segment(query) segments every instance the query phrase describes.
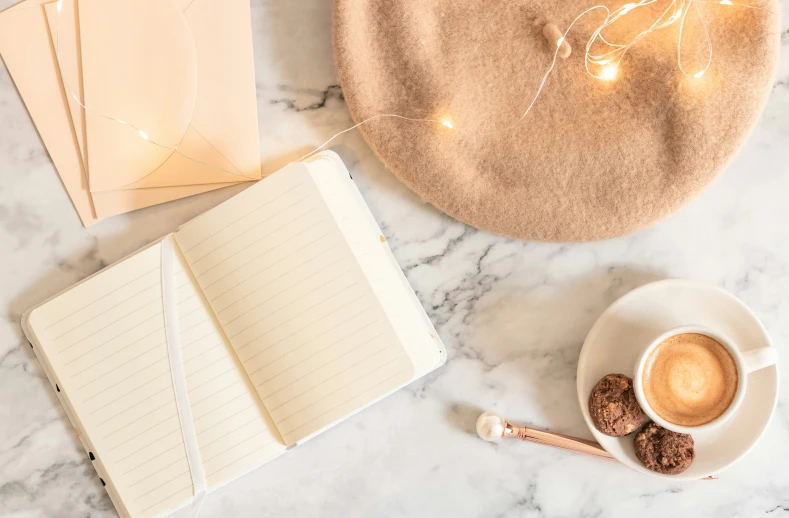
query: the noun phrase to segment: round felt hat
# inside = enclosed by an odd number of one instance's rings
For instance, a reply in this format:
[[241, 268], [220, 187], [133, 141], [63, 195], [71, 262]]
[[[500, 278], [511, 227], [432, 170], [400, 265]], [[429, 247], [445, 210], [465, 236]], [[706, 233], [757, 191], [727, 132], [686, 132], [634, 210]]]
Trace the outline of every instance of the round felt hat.
[[[581, 18], [565, 38], [573, 50], [567, 59], [558, 59], [539, 97], [524, 119], [513, 126], [529, 105], [553, 59], [556, 45], [545, 25], [554, 24], [562, 33], [575, 17], [594, 3], [577, 0], [518, 0], [499, 2], [480, 0], [334, 0], [334, 47], [341, 85], [352, 116], [358, 122], [382, 114], [434, 119], [439, 122], [412, 121], [393, 117], [376, 118], [360, 126], [364, 137], [391, 171], [422, 198], [453, 217], [481, 229], [521, 239], [560, 242], [601, 240], [627, 234], [661, 220], [694, 198], [724, 168], [753, 127], [769, 93], [781, 40], [777, 0], [749, 4], [760, 9], [702, 1], [692, 2], [683, 33], [681, 72], [677, 59], [678, 23], [650, 34], [633, 46], [618, 66], [616, 78], [606, 81], [589, 76], [584, 65], [584, 48], [593, 30], [605, 20], [604, 10], [593, 11]], [[609, 42], [624, 41], [650, 25], [669, 3], [658, 0], [653, 6], [633, 10], [603, 33]], [[707, 58], [704, 24], [708, 30], [713, 56], [708, 70], [698, 78]]]

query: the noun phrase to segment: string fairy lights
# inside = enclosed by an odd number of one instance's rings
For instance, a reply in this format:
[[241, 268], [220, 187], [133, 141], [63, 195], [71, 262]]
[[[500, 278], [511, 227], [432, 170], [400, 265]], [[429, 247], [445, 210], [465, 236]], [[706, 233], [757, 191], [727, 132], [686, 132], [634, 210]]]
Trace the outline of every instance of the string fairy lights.
[[[584, 63], [587, 74], [594, 78], [605, 81], [612, 81], [617, 78], [620, 64], [630, 49], [652, 33], [679, 23], [677, 43], [677, 64], [680, 72], [688, 78], [697, 79], [702, 78], [712, 64], [712, 44], [706, 22], [699, 8], [699, 4], [717, 4], [730, 7], [739, 7], [763, 11], [769, 14], [776, 14], [761, 7], [737, 3], [727, 0], [669, 0], [667, 5], [647, 28], [637, 33], [624, 42], [618, 43], [608, 40], [604, 34], [605, 30], [615, 25], [631, 12], [664, 2], [660, 0], [640, 0], [627, 3], [613, 10], [604, 5], [596, 5], [588, 8], [576, 16], [557, 40], [551, 63], [522, 115], [515, 122], [484, 134], [498, 133], [513, 128], [525, 119], [540, 96], [549, 77], [554, 69], [563, 44], [578, 21], [591, 12], [603, 11], [606, 17], [593, 31], [585, 46]], [[692, 8], [699, 20], [703, 31], [706, 48], [706, 60], [701, 68], [694, 71], [687, 71], [682, 59], [682, 44], [686, 20]], [[389, 118], [412, 122], [438, 124], [450, 132], [456, 129], [451, 117], [431, 118], [406, 117], [398, 114], [379, 114], [367, 118], [358, 123], [335, 134], [321, 145], [298, 159], [304, 160], [322, 150], [338, 137], [372, 121]], [[129, 127], [144, 141], [178, 154], [197, 163], [218, 169], [231, 174], [247, 177], [242, 173], [231, 171], [186, 155], [178, 149], [178, 145], [171, 147], [151, 139], [147, 132], [131, 123], [88, 109], [64, 79], [64, 84], [69, 94], [85, 111]], [[64, 0], [57, 0], [57, 13], [56, 57], [60, 65], [59, 43], [61, 14]]]
[[[678, 68], [686, 77], [701, 78], [711, 65], [712, 57], [712, 45], [706, 23], [699, 9], [697, 0], [672, 0], [648, 28], [636, 34], [629, 42], [622, 44], [611, 43], [603, 36], [602, 32], [630, 12], [657, 3], [659, 0], [642, 0], [636, 3], [628, 3], [613, 11], [604, 8], [607, 14], [606, 20], [595, 30], [586, 45], [585, 63], [587, 72], [594, 77], [610, 80], [616, 76], [615, 71], [621, 61], [630, 49], [651, 33], [665, 28], [679, 22], [679, 33], [677, 45], [677, 58]], [[682, 62], [682, 45], [683, 35], [686, 19], [692, 7], [701, 22], [704, 34], [707, 51], [707, 58], [703, 67], [692, 74], [687, 72]], [[600, 66], [605, 66], [600, 73], [594, 73], [589, 69], [590, 64]], [[591, 48], [598, 43], [605, 49], [600, 53], [592, 53]], [[722, 5], [735, 5], [729, 0], [720, 0]], [[752, 7], [746, 5], [742, 7]]]
[[[485, 133], [475, 132], [476, 136], [495, 134], [514, 128], [525, 119], [539, 98], [550, 75], [554, 69], [563, 44], [576, 23], [588, 14], [600, 10], [605, 11], [606, 19], [596, 27], [586, 44], [584, 57], [585, 69], [590, 76], [605, 81], [612, 81], [617, 78], [619, 65], [630, 49], [651, 33], [665, 28], [679, 22], [679, 33], [677, 45], [677, 59], [678, 67], [685, 76], [695, 79], [701, 78], [710, 67], [712, 60], [712, 45], [705, 21], [698, 7], [699, 3], [718, 3], [725, 6], [734, 6], [765, 11], [770, 14], [776, 14], [757, 6], [735, 3], [730, 0], [671, 0], [665, 8], [648, 28], [638, 33], [625, 43], [616, 43], [608, 41], [602, 32], [615, 24], [631, 11], [656, 4], [661, 0], [641, 0], [627, 3], [612, 11], [604, 5], [596, 5], [588, 8], [575, 17], [561, 36], [557, 39], [551, 63], [541, 80], [528, 106], [518, 119], [510, 124]], [[707, 50], [707, 61], [701, 69], [691, 74], [685, 70], [682, 61], [682, 36], [686, 20], [691, 4], [697, 13], [703, 28]], [[366, 119], [336, 134], [314, 150], [301, 157], [299, 161], [308, 158], [321, 150], [338, 137], [371, 121], [383, 118], [392, 117], [421, 122], [436, 122], [435, 119], [406, 118], [393, 114], [381, 114]], [[455, 129], [453, 124], [446, 119], [442, 119], [441, 124], [451, 130]], [[592, 50], [601, 46], [603, 51]], [[590, 65], [597, 70], [593, 72]]]

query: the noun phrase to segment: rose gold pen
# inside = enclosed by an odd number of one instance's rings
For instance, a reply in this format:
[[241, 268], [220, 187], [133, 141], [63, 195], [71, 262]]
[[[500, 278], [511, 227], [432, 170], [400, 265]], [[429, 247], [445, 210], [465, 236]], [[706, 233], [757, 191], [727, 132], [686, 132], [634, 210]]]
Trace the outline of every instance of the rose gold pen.
[[[492, 412], [484, 412], [477, 420], [476, 427], [478, 435], [486, 441], [497, 441], [503, 438], [514, 437], [524, 441], [533, 442], [566, 450], [583, 453], [614, 460], [613, 456], [604, 449], [597, 442], [523, 426], [514, 425]], [[716, 476], [709, 476], [700, 480], [715, 480]]]

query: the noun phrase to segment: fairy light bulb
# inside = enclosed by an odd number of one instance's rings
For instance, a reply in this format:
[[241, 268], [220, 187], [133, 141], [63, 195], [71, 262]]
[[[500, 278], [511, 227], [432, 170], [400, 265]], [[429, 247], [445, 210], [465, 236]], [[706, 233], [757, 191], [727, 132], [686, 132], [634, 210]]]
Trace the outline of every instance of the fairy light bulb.
[[706, 70], [702, 70], [698, 72], [692, 77], [696, 78], [700, 78], [704, 75], [705, 71]]
[[610, 81], [616, 78], [618, 70], [616, 65], [610, 65], [603, 68], [600, 76], [603, 80]]
[[442, 125], [450, 129], [454, 129], [454, 127], [450, 119], [444, 118], [441, 122]]
[[58, 0], [56, 6], [58, 14], [62, 12], [62, 8], [63, 0]]
[[149, 137], [147, 133], [140, 129], [138, 132], [141, 138], [142, 138], [145, 140], [149, 140]]
[[561, 47], [565, 39], [563, 35], [562, 37], [561, 36], [557, 41], [557, 47]]
[[636, 4], [634, 3], [629, 3], [622, 6], [622, 8], [623, 14], [628, 12], [636, 7]]
[[730, 6], [734, 4], [729, 0], [721, 0], [720, 3], [721, 5], [725, 5]]
[[675, 21], [677, 20], [681, 17], [683, 10], [682, 8], [679, 8], [672, 17], [671, 21]]

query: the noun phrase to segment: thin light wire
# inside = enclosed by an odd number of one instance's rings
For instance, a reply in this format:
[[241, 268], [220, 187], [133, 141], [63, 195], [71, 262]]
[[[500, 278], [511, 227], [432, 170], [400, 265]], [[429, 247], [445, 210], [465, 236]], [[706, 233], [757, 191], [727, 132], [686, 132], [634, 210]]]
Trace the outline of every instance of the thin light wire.
[[440, 123], [451, 128], [452, 126], [451, 122], [447, 120], [430, 119], [422, 118], [411, 118], [394, 114], [380, 114], [368, 118], [348, 128], [337, 133], [312, 151], [306, 154], [297, 160], [295, 161], [299, 162], [308, 158], [321, 150], [338, 137], [376, 119], [385, 118], [396, 118], [408, 121], [421, 122], [427, 122]]
[[516, 126], [525, 119], [540, 96], [545, 85], [556, 64], [558, 55], [561, 48], [561, 43], [565, 41], [568, 34], [575, 24], [584, 16], [589, 13], [598, 9], [603, 9], [608, 12], [606, 7], [599, 5], [587, 9], [577, 16], [573, 20], [558, 41], [553, 56], [551, 63], [539, 84], [534, 96], [524, 112], [515, 122], [507, 126], [486, 132], [477, 133], [477, 136], [484, 136], [509, 130]]
[[[684, 70], [681, 63], [682, 30], [684, 26], [685, 19], [689, 11], [689, 6], [693, 0], [672, 0], [667, 7], [655, 20], [650, 27], [638, 33], [628, 42], [624, 44], [611, 43], [603, 37], [602, 32], [628, 13], [637, 9], [656, 3], [656, 0], [642, 0], [637, 3], [628, 3], [613, 11], [608, 13], [606, 19], [593, 33], [586, 45], [585, 62], [587, 73], [595, 78], [606, 79], [605, 75], [592, 72], [589, 68], [590, 63], [599, 66], [608, 66], [616, 69], [621, 61], [629, 50], [649, 34], [672, 25], [678, 21], [680, 22], [680, 36], [678, 40], [678, 65], [683, 74], [690, 76]], [[602, 54], [595, 54], [591, 52], [592, 47], [599, 41], [607, 48]], [[711, 59], [711, 42], [708, 36], [706, 41]], [[606, 69], [601, 69], [602, 73]], [[708, 67], [710, 62], [705, 65]]]
[[[705, 66], [699, 71], [692, 75], [695, 78], [699, 78], [703, 76], [710, 67], [712, 59], [712, 47], [709, 33], [706, 22], [697, 4], [693, 3], [693, 7], [703, 27], [705, 39], [707, 43], [707, 60]], [[684, 29], [685, 19], [689, 11], [689, 9], [683, 13], [681, 23], [680, 23], [677, 47], [678, 61], [678, 65], [683, 74], [687, 76], [691, 75], [686, 71], [682, 65], [681, 44]]]

